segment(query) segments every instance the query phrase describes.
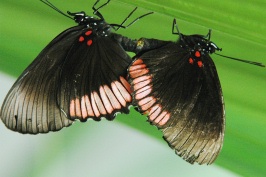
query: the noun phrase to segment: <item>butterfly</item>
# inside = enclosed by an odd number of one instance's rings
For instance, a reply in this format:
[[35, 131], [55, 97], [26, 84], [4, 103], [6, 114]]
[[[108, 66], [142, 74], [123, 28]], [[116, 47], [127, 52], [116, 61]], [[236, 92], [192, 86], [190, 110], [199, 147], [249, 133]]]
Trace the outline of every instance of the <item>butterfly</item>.
[[[99, 0], [96, 1], [92, 8], [96, 17], [92, 16], [87, 16], [84, 12], [70, 13], [66, 14], [57, 8], [47, 0], [43, 0], [44, 3], [65, 16], [75, 21], [78, 25], [65, 30], [52, 40], [41, 52], [19, 77], [8, 93], [4, 101], [1, 109], [0, 116], [5, 125], [10, 129], [22, 133], [27, 133], [31, 134], [44, 133], [51, 131], [57, 131], [72, 124], [75, 119], [85, 121], [90, 118], [99, 122], [103, 117], [109, 120], [113, 120], [117, 113], [129, 113], [128, 107], [132, 100], [130, 86], [126, 78], [127, 72], [127, 68], [131, 61], [131, 57], [126, 52], [124, 48], [129, 50], [135, 46], [135, 41], [121, 35], [112, 32], [112, 29], [117, 30], [120, 28], [126, 28], [122, 25], [136, 9], [136, 7], [120, 25], [106, 23], [102, 15], [98, 10], [110, 2], [109, 0], [96, 9]], [[138, 18], [128, 25], [132, 24], [137, 20], [152, 13], [148, 13]]]
[[[175, 19], [173, 20], [172, 33], [180, 36], [177, 42], [165, 42], [157, 47], [153, 46], [147, 51], [136, 56], [135, 59], [128, 68], [129, 83], [131, 84], [132, 91], [133, 103], [141, 113], [147, 115], [148, 121], [162, 131], [164, 139], [177, 154], [190, 163], [209, 164], [214, 162], [222, 148], [224, 138], [225, 122], [225, 109], [222, 91], [215, 65], [210, 55], [221, 50], [214, 42], [210, 41], [211, 31], [205, 36], [196, 34], [192, 35], [185, 35], [179, 32]], [[148, 45], [158, 43], [156, 39], [147, 39], [143, 38], [140, 46]], [[261, 66], [263, 64], [225, 56], [226, 57]], [[178, 32], [173, 31], [175, 26]]]

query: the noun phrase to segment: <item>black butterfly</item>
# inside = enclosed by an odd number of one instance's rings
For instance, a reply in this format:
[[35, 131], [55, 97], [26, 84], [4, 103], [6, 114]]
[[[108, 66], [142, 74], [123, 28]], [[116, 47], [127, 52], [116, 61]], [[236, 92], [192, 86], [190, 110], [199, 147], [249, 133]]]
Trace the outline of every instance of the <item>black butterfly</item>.
[[[2, 106], [0, 114], [1, 119], [9, 129], [23, 133], [28, 133], [33, 134], [59, 130], [72, 124], [74, 119], [79, 119], [84, 122], [89, 118], [99, 121], [103, 117], [112, 120], [118, 112], [129, 113], [128, 107], [132, 100], [130, 93], [130, 86], [125, 78], [127, 74], [127, 68], [131, 61], [131, 59], [123, 48], [134, 50], [135, 45], [135, 41], [111, 32], [111, 29], [117, 30], [122, 27], [125, 28], [123, 24], [127, 19], [136, 9], [133, 10], [121, 25], [111, 24], [106, 23], [102, 15], [98, 10], [109, 2], [109, 0], [97, 9], [95, 7], [99, 0], [96, 1], [92, 8], [96, 17], [88, 16], [83, 12], [65, 14], [48, 1], [43, 2], [57, 11], [78, 23], [78, 25], [65, 30], [50, 42], [30, 65], [24, 71], [14, 84], [5, 99]], [[140, 18], [149, 14], [148, 13], [133, 21], [130, 25]]]
[[[174, 149], [177, 154], [190, 163], [211, 164], [217, 157], [222, 147], [224, 137], [225, 121], [225, 111], [222, 91], [215, 65], [210, 56], [213, 52], [222, 50], [217, 45], [210, 40], [211, 31], [206, 36], [200, 35], [186, 35], [179, 33], [175, 19], [172, 27], [173, 34], [178, 34], [180, 38], [177, 42], [166, 42], [162, 45], [136, 56], [135, 60], [129, 67], [129, 80], [133, 93], [133, 104], [137, 106], [140, 112], [148, 116], [148, 121], [159, 128], [163, 133], [163, 137], [168, 143], [170, 147]], [[156, 40], [142, 38], [142, 46], [146, 43], [156, 43]], [[252, 64], [261, 65], [260, 63], [245, 61]], [[174, 25], [178, 32], [174, 32]], [[228, 57], [234, 59], [236, 58]]]

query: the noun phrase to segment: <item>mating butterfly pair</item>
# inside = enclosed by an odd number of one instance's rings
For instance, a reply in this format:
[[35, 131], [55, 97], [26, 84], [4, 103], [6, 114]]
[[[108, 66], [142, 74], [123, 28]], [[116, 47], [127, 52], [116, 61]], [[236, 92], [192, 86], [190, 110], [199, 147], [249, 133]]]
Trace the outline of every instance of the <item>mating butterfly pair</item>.
[[[210, 39], [210, 31], [207, 36], [197, 35], [183, 35], [178, 31], [179, 38], [177, 42], [164, 41], [153, 39], [132, 40], [121, 35], [111, 32], [111, 29], [125, 28], [124, 21], [119, 25], [106, 23], [102, 15], [98, 10], [107, 4], [110, 0], [96, 9], [99, 0], [93, 6], [94, 13], [97, 17], [88, 16], [83, 12], [65, 14], [46, 0], [45, 3], [60, 13], [76, 21], [79, 26], [72, 27], [61, 33], [47, 45], [37, 57], [25, 70], [14, 84], [7, 95], [2, 106], [0, 114], [2, 120], [9, 129], [22, 133], [36, 134], [59, 130], [72, 124], [75, 119], [85, 121], [89, 118], [98, 121], [103, 117], [109, 120], [113, 120], [118, 112], [129, 113], [128, 107], [132, 105], [137, 106], [140, 112], [147, 115], [149, 122], [162, 130], [164, 138], [175, 151], [179, 155], [192, 164], [196, 162], [200, 164], [206, 163], [210, 164], [215, 160], [222, 146], [224, 133], [224, 106], [221, 88], [215, 66], [209, 55], [219, 49]], [[126, 51], [135, 52], [136, 56], [132, 62]], [[148, 13], [134, 20], [130, 25]], [[126, 19], [136, 10], [134, 9]], [[173, 29], [176, 24], [174, 20]]]

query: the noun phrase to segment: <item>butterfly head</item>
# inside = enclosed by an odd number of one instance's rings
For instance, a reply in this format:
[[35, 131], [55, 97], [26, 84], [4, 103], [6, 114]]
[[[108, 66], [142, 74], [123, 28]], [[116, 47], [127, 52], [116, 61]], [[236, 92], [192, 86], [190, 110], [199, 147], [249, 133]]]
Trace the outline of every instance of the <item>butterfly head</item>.
[[210, 54], [215, 53], [216, 50], [219, 51], [223, 50], [217, 46], [214, 42], [210, 41], [210, 32], [205, 36], [196, 34], [194, 35], [184, 35], [181, 33], [179, 33], [180, 38], [178, 42], [179, 45], [189, 53], [190, 53], [190, 58], [189, 56], [188, 62], [193, 65], [196, 64], [197, 67], [202, 68], [204, 65], [205, 60], [204, 62], [203, 56], [209, 55]]
[[192, 52], [195, 51], [199, 51], [202, 55], [215, 53], [217, 49], [217, 51], [221, 51], [222, 49], [217, 46], [214, 42], [210, 41], [210, 32], [206, 35], [208, 36], [196, 35], [198, 34], [192, 35], [186, 35], [180, 34], [180, 43], [181, 47], [185, 48]]
[[74, 21], [80, 25], [86, 25], [92, 27], [100, 23], [104, 23], [104, 19], [102, 18], [94, 18], [96, 17], [85, 15], [87, 14], [83, 11], [75, 13], [72, 13], [68, 11], [67, 13], [72, 16], [73, 16]]
[[189, 52], [196, 52], [201, 54], [202, 55], [210, 54], [215, 53], [216, 50], [219, 51], [223, 50], [216, 45], [216, 44], [211, 41], [210, 40], [211, 34], [211, 30], [209, 30], [208, 34], [205, 36], [196, 34], [192, 35], [185, 35], [180, 32], [176, 22], [176, 19], [174, 19], [173, 22], [172, 30], [172, 34], [180, 35], [179, 36], [179, 38], [178, 45], [179, 43], [182, 48], [189, 50]]
[[103, 17], [98, 15], [99, 17], [99, 18], [91, 16], [87, 16], [85, 12], [81, 11], [81, 12], [74, 13], [68, 12], [69, 15], [73, 16], [73, 18], [75, 21], [77, 23], [82, 26], [83, 25], [88, 27], [89, 28], [93, 29], [95, 35], [96, 33], [99, 36], [104, 36], [108, 35], [111, 31], [111, 26], [105, 22], [104, 18]]

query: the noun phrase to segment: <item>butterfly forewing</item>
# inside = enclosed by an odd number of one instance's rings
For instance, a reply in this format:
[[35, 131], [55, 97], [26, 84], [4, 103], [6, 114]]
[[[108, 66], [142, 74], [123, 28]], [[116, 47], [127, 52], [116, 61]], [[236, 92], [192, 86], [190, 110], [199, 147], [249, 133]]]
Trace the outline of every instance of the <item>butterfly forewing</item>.
[[58, 81], [59, 81], [62, 64], [65, 57], [73, 42], [81, 29], [80, 27], [74, 27], [63, 32], [52, 41], [50, 43], [25, 70], [14, 84], [10, 90], [3, 103], [1, 110], [1, 118], [8, 128], [23, 133], [30, 133], [34, 134], [39, 133], [45, 133], [51, 131], [57, 131], [72, 124], [71, 120], [67, 119], [63, 111], [59, 109], [59, 105], [57, 101], [57, 97]]
[[210, 164], [215, 160], [222, 146], [224, 129], [224, 108], [221, 88], [215, 67], [209, 55], [202, 56], [204, 66], [190, 64], [189, 59], [191, 54], [186, 50], [175, 43], [171, 43], [162, 47], [150, 51], [138, 56], [130, 66], [128, 70], [133, 92], [133, 103], [138, 106], [141, 112], [148, 115], [148, 119], [150, 123], [155, 125], [162, 130], [165, 139], [168, 143], [170, 147], [174, 149], [178, 155], [182, 157], [190, 163], [196, 162], [200, 164], [206, 163]]

